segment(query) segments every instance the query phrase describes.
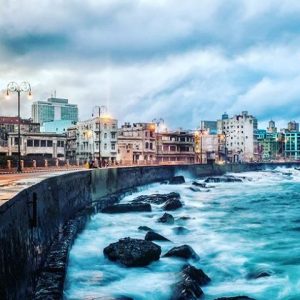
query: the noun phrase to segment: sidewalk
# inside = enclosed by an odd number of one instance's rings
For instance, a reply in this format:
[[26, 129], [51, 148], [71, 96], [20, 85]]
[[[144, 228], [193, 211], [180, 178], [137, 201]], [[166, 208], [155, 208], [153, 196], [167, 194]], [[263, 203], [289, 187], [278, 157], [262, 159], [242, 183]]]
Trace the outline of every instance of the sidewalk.
[[51, 169], [53, 170], [46, 169], [33, 171], [25, 173], [20, 173], [0, 174], [0, 206], [13, 197], [22, 190], [31, 186], [47, 178], [60, 175], [67, 173], [76, 172], [82, 170], [87, 170], [83, 168], [70, 168], [68, 169]]

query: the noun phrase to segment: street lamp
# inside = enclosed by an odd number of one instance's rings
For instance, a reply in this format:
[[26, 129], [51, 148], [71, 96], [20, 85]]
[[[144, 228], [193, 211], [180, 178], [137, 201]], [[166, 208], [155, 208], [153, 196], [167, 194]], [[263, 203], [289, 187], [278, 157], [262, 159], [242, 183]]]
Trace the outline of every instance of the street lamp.
[[21, 123], [20, 110], [20, 96], [21, 92], [25, 92], [29, 94], [28, 95], [30, 98], [32, 96], [31, 85], [27, 82], [25, 81], [20, 84], [15, 83], [17, 82], [12, 82], [8, 83], [7, 87], [6, 96], [8, 97], [10, 92], [16, 92], [18, 96], [18, 163], [17, 172], [22, 172], [21, 159], [21, 138], [20, 127]]
[[99, 162], [98, 166], [101, 167], [101, 113], [106, 112], [107, 112], [107, 107], [103, 105], [99, 106], [95, 106], [94, 109], [95, 111], [95, 108], [98, 112], [98, 122], [99, 120], [98, 126], [99, 124], [98, 131], [98, 136], [99, 134], [98, 143], [99, 143], [98, 148]]
[[157, 157], [156, 158], [158, 162], [158, 154], [159, 150], [158, 139], [159, 129], [161, 124], [164, 124], [164, 119], [160, 118], [158, 119], [154, 118], [151, 122], [156, 124], [156, 155]]

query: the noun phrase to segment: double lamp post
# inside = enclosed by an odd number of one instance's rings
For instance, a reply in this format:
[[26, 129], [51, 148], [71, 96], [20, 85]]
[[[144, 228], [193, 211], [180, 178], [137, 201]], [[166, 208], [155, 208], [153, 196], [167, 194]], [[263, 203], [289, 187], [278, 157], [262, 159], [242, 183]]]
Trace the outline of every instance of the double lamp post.
[[6, 93], [6, 95], [8, 98], [10, 93], [16, 92], [18, 96], [18, 159], [17, 172], [22, 172], [21, 159], [21, 132], [20, 128], [21, 126], [20, 107], [20, 96], [21, 92], [28, 93], [28, 94], [30, 98], [32, 94], [31, 87], [30, 83], [29, 83], [25, 81], [19, 84], [15, 82], [12, 82], [8, 83]]

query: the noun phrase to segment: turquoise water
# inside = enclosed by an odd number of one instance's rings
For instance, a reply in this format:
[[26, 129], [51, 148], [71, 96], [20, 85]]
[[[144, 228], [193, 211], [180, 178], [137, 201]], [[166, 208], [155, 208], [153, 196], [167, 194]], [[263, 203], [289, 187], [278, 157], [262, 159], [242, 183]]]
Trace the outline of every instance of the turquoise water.
[[[243, 182], [210, 184], [215, 186], [208, 192], [193, 192], [188, 189], [194, 179], [186, 177], [186, 184], [173, 186], [156, 184], [148, 186], [139, 192], [125, 198], [123, 203], [143, 194], [179, 192], [185, 207], [172, 213], [176, 220], [174, 226], [155, 222], [163, 213], [160, 206], [152, 205], [153, 211], [149, 213], [132, 213], [116, 215], [97, 214], [91, 218], [85, 229], [77, 238], [71, 250], [64, 294], [66, 299], [97, 299], [103, 297], [125, 295], [137, 299], [168, 299], [171, 291], [171, 285], [177, 281], [179, 271], [184, 261], [172, 258], [163, 258], [144, 268], [125, 268], [106, 259], [103, 255], [103, 248], [123, 237], [144, 238], [145, 233], [136, 229], [142, 225], [149, 226], [173, 242], [157, 242], [162, 248], [162, 254], [176, 245], [190, 244], [200, 257], [200, 261], [190, 263], [202, 269], [212, 278], [211, 284], [203, 288], [205, 299], [209, 300], [224, 296], [246, 295], [258, 299], [274, 300], [278, 299], [293, 300], [300, 300], [300, 172], [296, 170], [279, 169], [275, 171], [241, 173], [236, 176], [244, 176]], [[185, 235], [176, 235], [172, 229], [177, 226], [184, 226], [191, 231]], [[263, 271], [269, 272], [272, 276], [256, 279], [250, 279], [250, 274], [256, 274]], [[191, 216], [189, 220], [179, 220], [180, 216]]]

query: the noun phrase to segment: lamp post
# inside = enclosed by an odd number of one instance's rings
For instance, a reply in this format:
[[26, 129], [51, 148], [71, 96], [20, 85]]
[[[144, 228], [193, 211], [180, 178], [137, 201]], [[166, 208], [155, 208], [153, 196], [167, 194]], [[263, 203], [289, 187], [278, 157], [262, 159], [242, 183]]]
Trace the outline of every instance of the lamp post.
[[158, 160], [158, 155], [159, 149], [158, 140], [159, 128], [161, 124], [164, 124], [164, 119], [160, 118], [158, 119], [154, 118], [151, 122], [156, 124], [156, 152], [157, 162]]
[[9, 93], [12, 92], [16, 92], [18, 96], [18, 161], [17, 172], [22, 172], [21, 159], [21, 136], [20, 127], [21, 123], [20, 110], [20, 96], [21, 92], [28, 92], [29, 97], [30, 96], [32, 95], [31, 86], [28, 82], [25, 81], [19, 84], [15, 82], [12, 82], [8, 83], [7, 88], [6, 95], [9, 96]]
[[98, 122], [99, 120], [98, 127], [98, 136], [99, 134], [98, 141], [98, 150], [99, 162], [98, 166], [101, 167], [101, 113], [105, 112], [107, 111], [107, 107], [103, 105], [99, 105], [101, 106], [96, 106], [95, 105], [94, 110], [96, 109], [98, 112]]

